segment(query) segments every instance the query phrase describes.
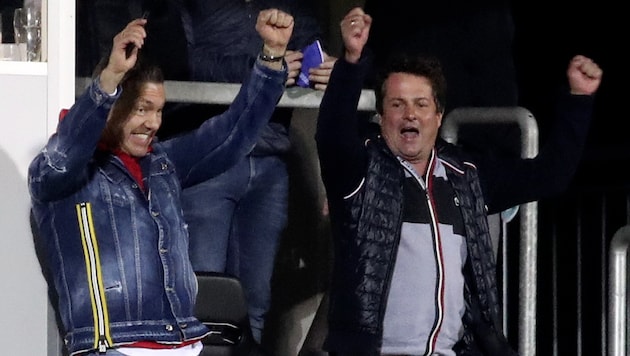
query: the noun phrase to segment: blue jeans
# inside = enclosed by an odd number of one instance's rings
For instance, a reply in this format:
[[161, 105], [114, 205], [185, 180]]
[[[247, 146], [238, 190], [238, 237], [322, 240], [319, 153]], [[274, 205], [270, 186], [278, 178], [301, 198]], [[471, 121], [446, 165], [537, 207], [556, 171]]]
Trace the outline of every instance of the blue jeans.
[[275, 258], [281, 236], [287, 224], [288, 204], [288, 176], [286, 164], [279, 156], [254, 156], [250, 155], [219, 176], [184, 190], [182, 205], [190, 236], [190, 257], [195, 271], [227, 272], [239, 278], [243, 286], [248, 305], [248, 309], [253, 336], [257, 343], [261, 341], [265, 316], [271, 305], [271, 281]]

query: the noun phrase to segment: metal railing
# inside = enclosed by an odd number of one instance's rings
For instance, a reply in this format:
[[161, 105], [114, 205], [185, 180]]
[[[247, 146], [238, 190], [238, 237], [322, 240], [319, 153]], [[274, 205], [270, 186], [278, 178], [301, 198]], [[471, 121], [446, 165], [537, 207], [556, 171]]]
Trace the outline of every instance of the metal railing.
[[[537, 202], [531, 202], [520, 206], [520, 227], [519, 286], [519, 344], [518, 349], [521, 356], [536, 356], [536, 313], [537, 269]], [[459, 128], [463, 123], [470, 124], [517, 124], [520, 129], [521, 137], [521, 157], [526, 158], [535, 157], [538, 153], [538, 127], [533, 115], [527, 109], [520, 107], [484, 107], [480, 108], [458, 108], [449, 113], [443, 121], [441, 135], [447, 141], [453, 143], [457, 142]], [[506, 283], [504, 283], [503, 299], [504, 325], [507, 311]], [[506, 280], [507, 270], [507, 264], [503, 264], [502, 277]], [[503, 244], [503, 261], [507, 260], [506, 244]]]
[[608, 356], [626, 356], [628, 339], [627, 336], [627, 312], [628, 306], [627, 301], [628, 283], [628, 253], [630, 245], [630, 225], [626, 225], [618, 230], [614, 235], [610, 244], [608, 306]]
[[[201, 103], [226, 105], [231, 103], [240, 89], [241, 84], [227, 83], [197, 82], [184, 81], [165, 81], [165, 89], [168, 102], [189, 103]], [[279, 107], [286, 107], [318, 109], [324, 92], [306, 88], [295, 86], [286, 89], [278, 104]], [[358, 105], [358, 109], [365, 111], [374, 110], [375, 104], [375, 98], [372, 90], [363, 90]], [[75, 88], [77, 95], [83, 92], [91, 82], [91, 78], [81, 77], [76, 79], [75, 84]]]

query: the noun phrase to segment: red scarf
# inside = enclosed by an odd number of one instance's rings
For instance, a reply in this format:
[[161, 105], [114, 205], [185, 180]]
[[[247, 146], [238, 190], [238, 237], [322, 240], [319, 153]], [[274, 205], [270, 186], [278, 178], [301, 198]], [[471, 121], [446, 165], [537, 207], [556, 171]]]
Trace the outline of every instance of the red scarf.
[[[118, 148], [116, 149], [111, 149], [107, 147], [103, 144], [99, 142], [98, 148], [104, 150], [109, 151], [118, 157], [122, 161], [124, 165], [132, 176], [135, 179], [142, 191], [145, 191], [142, 170], [139, 163], [139, 158], [130, 155]], [[148, 152], [152, 152], [152, 146], [149, 146]]]
[[139, 162], [139, 158], [133, 157], [119, 149], [116, 149], [112, 151], [116, 156], [120, 158], [125, 166], [138, 184], [142, 191], [145, 191], [142, 171]]

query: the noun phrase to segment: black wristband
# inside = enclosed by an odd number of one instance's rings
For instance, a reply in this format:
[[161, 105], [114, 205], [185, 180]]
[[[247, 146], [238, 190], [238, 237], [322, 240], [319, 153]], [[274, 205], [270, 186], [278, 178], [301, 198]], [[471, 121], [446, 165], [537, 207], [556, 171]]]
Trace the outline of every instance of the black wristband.
[[261, 52], [259, 55], [259, 59], [266, 62], [281, 62], [284, 56], [278, 56], [268, 55], [263, 52], [265, 51], [261, 51]]

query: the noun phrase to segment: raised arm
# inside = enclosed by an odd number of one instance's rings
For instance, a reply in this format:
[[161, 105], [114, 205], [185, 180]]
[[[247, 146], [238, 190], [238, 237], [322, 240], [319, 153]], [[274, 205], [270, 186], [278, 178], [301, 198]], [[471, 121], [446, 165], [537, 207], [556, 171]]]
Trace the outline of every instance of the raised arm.
[[[49, 139], [46, 145], [30, 164], [29, 171], [29, 188], [34, 199], [45, 201], [55, 200], [72, 193], [82, 185], [88, 178], [88, 163], [92, 160], [112, 106], [120, 93], [119, 85], [126, 72], [136, 64], [138, 48], [143, 46], [146, 33], [143, 27], [147, 20], [139, 19], [130, 22], [123, 30], [114, 37], [112, 48], [108, 63], [99, 76], [69, 110], [62, 120], [58, 124], [57, 130]], [[137, 47], [128, 58], [125, 49], [132, 44]]]
[[287, 75], [286, 66], [283, 58], [293, 27], [293, 18], [288, 14], [276, 9], [270, 9], [259, 12], [256, 28], [264, 43], [260, 54], [251, 71], [249, 78], [244, 81], [237, 95], [225, 113], [207, 120], [197, 129], [181, 136], [165, 141], [162, 145], [176, 166], [184, 187], [204, 181], [226, 170], [250, 152], [258, 140], [262, 129], [268, 122], [283, 92]]
[[[364, 13], [360, 7], [356, 7], [349, 12], [340, 23], [342, 37], [345, 49], [344, 56], [345, 60], [351, 63], [357, 63], [367, 42], [370, 27], [372, 21], [370, 16]], [[318, 66], [309, 70], [309, 80], [314, 84], [313, 87], [317, 90], [326, 90], [328, 84], [330, 80], [332, 70], [338, 58], [324, 53], [324, 62]]]
[[[100, 74], [99, 86], [107, 93], [113, 93], [121, 82], [124, 76], [136, 63], [138, 56], [139, 49], [144, 45], [144, 41], [146, 37], [146, 33], [144, 26], [148, 20], [145, 19], [137, 19], [132, 21], [120, 32], [114, 37], [112, 48], [107, 65]], [[128, 53], [128, 48], [132, 49]]]
[[357, 63], [361, 57], [364, 48], [367, 42], [372, 21], [372, 19], [370, 15], [364, 13], [360, 7], [356, 7], [349, 12], [340, 23], [341, 31], [344, 47], [344, 57], [347, 62], [352, 63]]
[[601, 82], [602, 75], [603, 73], [600, 67], [591, 59], [582, 55], [576, 55], [570, 62], [567, 71], [567, 75], [571, 94], [576, 95], [593, 95], [597, 90]]
[[347, 195], [359, 185], [363, 177], [366, 160], [363, 140], [359, 134], [358, 116], [357, 107], [364, 79], [369, 69], [369, 61], [360, 57], [366, 41], [372, 19], [359, 8], [355, 8], [348, 13], [340, 24], [345, 50], [345, 55], [335, 63], [331, 76], [319, 109], [316, 137], [318, 153], [320, 161], [322, 177], [330, 199], [336, 198]]
[[567, 189], [578, 167], [585, 144], [593, 110], [593, 96], [601, 83], [602, 71], [598, 65], [589, 58], [579, 55], [570, 60], [567, 71], [569, 91], [560, 98], [556, 106], [554, 121], [551, 132], [540, 152], [534, 159], [505, 159], [487, 156], [478, 158], [479, 172], [485, 196], [490, 212], [497, 212], [512, 206], [556, 195]]
[[263, 45], [260, 58], [263, 59], [263, 64], [272, 69], [277, 70], [282, 69], [284, 60], [283, 59], [286, 52], [288, 43], [292, 33], [294, 25], [293, 17], [287, 13], [274, 9], [260, 11], [256, 25], [256, 29], [263, 40]]

